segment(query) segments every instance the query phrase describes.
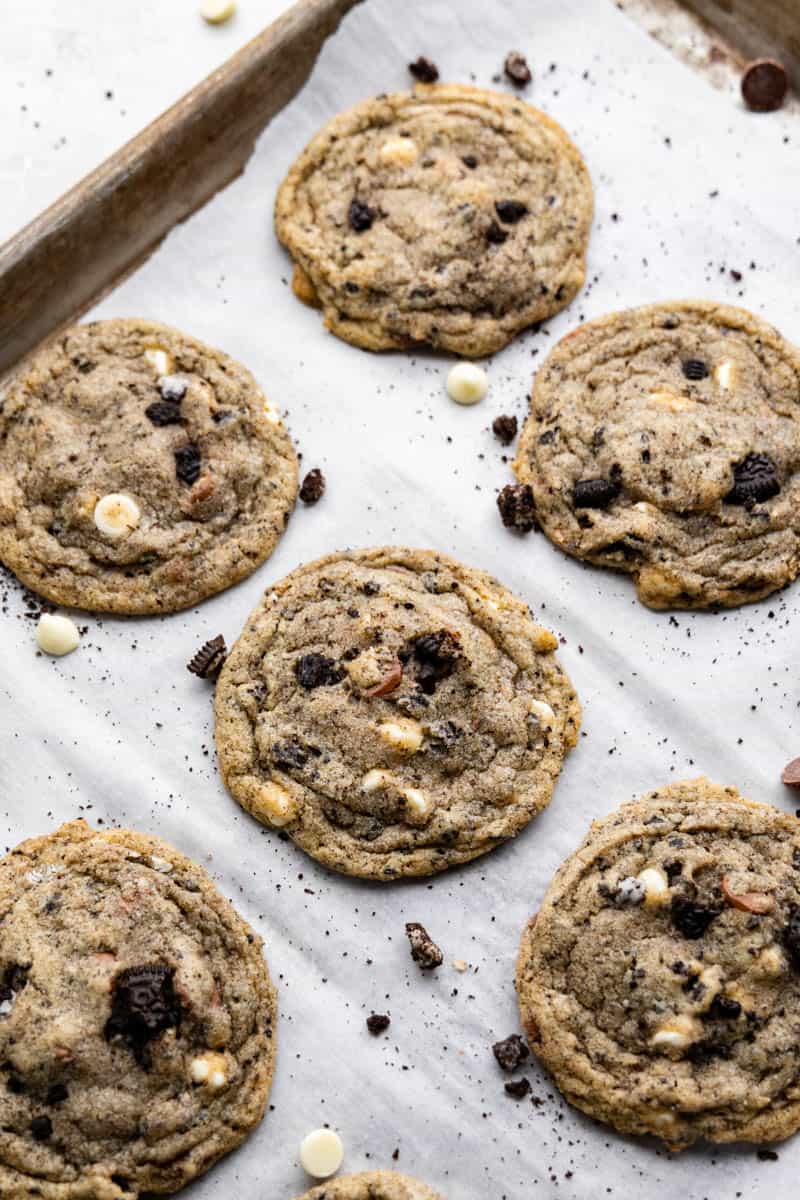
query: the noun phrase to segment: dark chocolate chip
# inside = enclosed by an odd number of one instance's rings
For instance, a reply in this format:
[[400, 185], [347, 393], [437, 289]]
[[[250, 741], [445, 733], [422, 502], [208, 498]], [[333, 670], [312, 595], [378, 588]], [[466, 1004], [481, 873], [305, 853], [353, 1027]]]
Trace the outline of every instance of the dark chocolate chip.
[[602, 478], [595, 478], [577, 481], [573, 489], [573, 503], [576, 508], [604, 508], [611, 504], [619, 495], [621, 488], [620, 481]]
[[478, 159], [473, 155], [469, 154], [462, 157], [462, 161], [470, 170], [477, 168], [478, 164]]
[[486, 237], [488, 242], [492, 244], [501, 244], [505, 242], [509, 236], [507, 231], [503, 229], [496, 221], [492, 220], [486, 231]]
[[348, 222], [353, 230], [360, 233], [370, 229], [377, 214], [377, 210], [371, 207], [359, 199], [355, 197], [351, 200], [348, 211]]
[[520, 51], [511, 51], [507, 56], [504, 65], [504, 70], [506, 75], [513, 84], [518, 87], [523, 87], [530, 83], [532, 78], [532, 74], [525, 58]]
[[405, 930], [410, 943], [412, 959], [419, 965], [422, 970], [432, 970], [440, 966], [443, 961], [443, 955], [441, 950], [432, 940], [424, 927], [420, 923], [412, 922], [405, 924]]
[[391, 1022], [390, 1017], [384, 1014], [376, 1014], [372, 1013], [366, 1020], [366, 1025], [369, 1032], [376, 1036], [385, 1031], [389, 1026]]
[[510, 415], [501, 415], [493, 420], [492, 429], [494, 434], [503, 445], [508, 445], [513, 441], [517, 434], [518, 428], [518, 422], [516, 416]]
[[532, 488], [529, 484], [505, 485], [498, 496], [497, 503], [503, 525], [526, 533], [537, 527], [536, 513]]
[[783, 65], [778, 60], [763, 58], [752, 61], [746, 68], [741, 81], [741, 91], [746, 104], [752, 111], [763, 112], [773, 111], [781, 107], [786, 95], [788, 87], [787, 73]]
[[330, 686], [340, 683], [344, 676], [344, 670], [336, 665], [334, 660], [318, 653], [310, 653], [297, 659], [294, 664], [294, 672], [300, 686], [307, 690], [311, 690], [321, 686]]
[[181, 423], [183, 419], [181, 413], [180, 405], [176, 402], [163, 400], [153, 402], [145, 408], [145, 414], [154, 425], [159, 426]]
[[124, 969], [113, 981], [111, 1015], [107, 1021], [104, 1032], [106, 1040], [111, 1041], [119, 1038], [127, 1045], [140, 1065], [147, 1068], [151, 1063], [149, 1043], [165, 1029], [178, 1027], [181, 1017], [181, 1006], [174, 989], [174, 970], [162, 964], [148, 964]]
[[526, 205], [518, 201], [511, 199], [506, 199], [495, 202], [495, 210], [499, 219], [506, 224], [515, 224], [521, 220], [529, 211]]
[[719, 910], [701, 905], [685, 897], [675, 896], [671, 903], [671, 918], [674, 925], [683, 936], [691, 940], [696, 940], [703, 936], [710, 924], [719, 914]]
[[49, 1117], [45, 1115], [41, 1115], [33, 1118], [30, 1123], [30, 1131], [35, 1140], [42, 1141], [49, 1139], [53, 1131], [52, 1123]]
[[176, 475], [178, 479], [190, 485], [196, 481], [200, 474], [202, 461], [200, 451], [196, 445], [190, 443], [174, 451], [174, 455], [176, 467]]
[[413, 77], [419, 82], [428, 83], [435, 83], [439, 77], [439, 72], [435, 63], [430, 59], [424, 56], [419, 56], [417, 60], [409, 64], [408, 68]]
[[739, 463], [733, 466], [734, 485], [724, 498], [727, 503], [752, 507], [755, 503], [762, 502], [778, 494], [781, 489], [776, 467], [771, 458], [764, 454], [752, 453]]
[[525, 1076], [519, 1079], [510, 1081], [505, 1084], [505, 1092], [510, 1096], [516, 1100], [522, 1100], [531, 1091], [531, 1086], [530, 1082]]
[[510, 1072], [516, 1070], [519, 1065], [529, 1057], [529, 1049], [519, 1034], [513, 1034], [505, 1039], [494, 1043], [492, 1047], [495, 1058], [502, 1069]]
[[213, 678], [218, 674], [228, 652], [223, 634], [217, 636], [205, 642], [203, 646], [197, 651], [187, 665], [189, 671], [201, 678]]
[[682, 371], [686, 378], [692, 381], [699, 381], [706, 378], [709, 374], [709, 370], [707, 365], [704, 361], [697, 359], [690, 359], [682, 362]]
[[319, 468], [313, 468], [306, 475], [302, 482], [299, 492], [300, 499], [307, 505], [312, 505], [317, 503], [325, 492], [326, 482], [324, 475]]

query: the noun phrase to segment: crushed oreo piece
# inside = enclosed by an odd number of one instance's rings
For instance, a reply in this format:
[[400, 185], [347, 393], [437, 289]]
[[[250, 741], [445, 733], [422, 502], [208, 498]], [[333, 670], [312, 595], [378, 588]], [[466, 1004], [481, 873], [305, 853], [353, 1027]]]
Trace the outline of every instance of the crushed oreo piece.
[[532, 73], [523, 54], [518, 51], [510, 51], [505, 60], [504, 67], [505, 73], [509, 80], [517, 87], [523, 87], [530, 83], [532, 78]]
[[519, 1079], [510, 1081], [505, 1084], [505, 1092], [510, 1096], [516, 1100], [521, 1100], [525, 1098], [531, 1090], [531, 1086], [530, 1082], [525, 1076]]
[[391, 1020], [389, 1016], [385, 1014], [378, 1014], [372, 1013], [366, 1020], [366, 1025], [368, 1030], [372, 1035], [376, 1036], [382, 1033], [389, 1027]]
[[294, 741], [275, 742], [271, 747], [270, 753], [273, 764], [280, 769], [302, 769], [308, 761], [308, 752], [298, 743]]
[[776, 467], [771, 458], [764, 454], [752, 453], [739, 463], [733, 466], [734, 485], [724, 498], [724, 502], [749, 507], [773, 497], [779, 493], [781, 489]]
[[183, 419], [180, 406], [176, 401], [153, 401], [145, 409], [145, 414], [152, 423], [157, 426], [164, 426], [181, 423]]
[[788, 90], [787, 72], [782, 63], [774, 59], [763, 58], [752, 61], [746, 68], [741, 80], [741, 90], [745, 103], [752, 111], [763, 112], [773, 111], [781, 107]]
[[492, 429], [495, 436], [502, 444], [507, 446], [513, 441], [517, 434], [518, 428], [518, 421], [516, 416], [503, 414], [495, 418], [492, 425]]
[[496, 221], [492, 220], [487, 228], [486, 235], [487, 241], [492, 244], [503, 244], [509, 236], [507, 231], [503, 229]]
[[506, 224], [517, 224], [529, 211], [528, 207], [524, 204], [518, 201], [511, 199], [505, 199], [495, 202], [495, 210], [500, 221]]
[[185, 395], [188, 388], [188, 381], [183, 377], [179, 375], [167, 375], [159, 378], [157, 382], [157, 386], [164, 401], [169, 401], [179, 403]]
[[573, 489], [573, 505], [577, 508], [604, 508], [611, 504], [618, 496], [621, 489], [620, 481], [603, 478], [594, 478], [577, 481]]
[[53, 1130], [52, 1121], [47, 1115], [40, 1115], [35, 1117], [31, 1120], [29, 1128], [34, 1139], [38, 1141], [45, 1141], [51, 1137]]
[[518, 484], [514, 485], [506, 485], [497, 496], [497, 503], [503, 524], [506, 528], [512, 528], [525, 533], [537, 528], [537, 523], [533, 492], [530, 484]]
[[462, 156], [462, 161], [467, 168], [472, 170], [478, 167], [478, 159], [473, 154]]
[[800, 756], [790, 761], [784, 769], [781, 775], [781, 780], [785, 785], [793, 787], [800, 787]]
[[344, 677], [345, 671], [332, 659], [318, 653], [311, 653], [300, 657], [294, 662], [294, 672], [300, 686], [307, 690], [311, 690], [321, 686], [331, 686], [339, 683]]
[[709, 371], [707, 364], [703, 361], [698, 359], [690, 359], [682, 362], [682, 370], [685, 377], [692, 381], [699, 381], [708, 377]]
[[740, 1003], [732, 998], [721, 994], [715, 996], [708, 1010], [708, 1016], [713, 1019], [730, 1020], [736, 1020], [741, 1014], [742, 1008]]
[[363, 232], [370, 229], [377, 214], [377, 210], [355, 197], [351, 201], [348, 211], [348, 221], [352, 229], [357, 232]]
[[701, 905], [686, 897], [676, 896], [671, 903], [671, 918], [674, 925], [683, 936], [691, 940], [696, 940], [703, 936], [710, 924], [719, 914], [719, 910]]
[[108, 1042], [120, 1038], [132, 1052], [138, 1064], [146, 1069], [151, 1065], [149, 1043], [165, 1029], [178, 1027], [181, 1017], [181, 1007], [174, 988], [174, 970], [162, 964], [146, 964], [125, 969], [113, 980], [111, 1015], [105, 1024], [104, 1036]]
[[619, 881], [613, 894], [614, 903], [619, 907], [636, 906], [644, 902], [646, 890], [644, 885], [637, 877], [629, 876]]
[[200, 474], [202, 461], [200, 450], [196, 445], [190, 443], [174, 451], [174, 455], [176, 467], [176, 475], [178, 479], [190, 485], [196, 481]]
[[64, 1102], [69, 1096], [68, 1088], [62, 1083], [58, 1083], [51, 1086], [48, 1090], [46, 1099], [47, 1105], [57, 1105]]
[[405, 930], [410, 943], [412, 959], [419, 965], [422, 970], [432, 970], [440, 966], [443, 961], [443, 955], [441, 950], [432, 940], [422, 924], [415, 922], [405, 924]]
[[299, 495], [300, 499], [307, 505], [312, 505], [317, 503], [321, 498], [325, 491], [326, 485], [326, 481], [322, 471], [318, 468], [313, 468], [307, 473], [300, 486]]
[[227, 649], [224, 636], [220, 634], [205, 642], [192, 658], [187, 665], [187, 669], [198, 677], [206, 679], [215, 677], [219, 672], [225, 660]]
[[783, 930], [782, 939], [791, 963], [795, 970], [800, 971], [800, 906], [790, 903], [788, 919]]
[[413, 77], [418, 81], [424, 83], [435, 83], [439, 78], [439, 70], [435, 63], [430, 59], [424, 56], [419, 56], [415, 61], [409, 64], [408, 68]]
[[500, 1067], [505, 1071], [511, 1072], [517, 1069], [519, 1065], [529, 1057], [529, 1049], [519, 1034], [513, 1034], [505, 1039], [497, 1042], [492, 1045], [493, 1054]]
[[400, 654], [401, 661], [413, 660], [415, 667], [415, 680], [424, 694], [429, 695], [434, 693], [437, 683], [452, 675], [462, 654], [460, 641], [457, 635], [446, 629], [442, 629], [433, 633], [418, 636], [410, 641]]

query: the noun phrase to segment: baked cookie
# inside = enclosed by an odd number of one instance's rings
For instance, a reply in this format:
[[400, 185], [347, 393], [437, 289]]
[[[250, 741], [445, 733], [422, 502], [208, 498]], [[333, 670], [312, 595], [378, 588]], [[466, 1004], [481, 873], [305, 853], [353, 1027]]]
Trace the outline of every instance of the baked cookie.
[[232, 359], [173, 329], [144, 320], [108, 320], [75, 327], [34, 357], [10, 385], [0, 412], [0, 560], [32, 589], [53, 602], [90, 610], [134, 614], [170, 612], [190, 606], [248, 576], [272, 551], [293, 509], [297, 487], [297, 462], [289, 436], [250, 373]]
[[469, 86], [442, 84], [367, 100], [330, 121], [313, 139], [294, 164], [276, 196], [276, 231], [296, 263], [294, 290], [302, 301], [323, 307], [326, 327], [342, 339], [369, 350], [404, 349], [423, 343], [465, 356], [482, 356], [500, 349], [518, 332], [566, 307], [584, 282], [584, 261], [593, 207], [591, 183], [583, 160], [561, 126], [514, 96]]
[[134, 1200], [142, 1193], [173, 1193], [239, 1145], [263, 1115], [274, 1072], [276, 999], [261, 952], [261, 940], [223, 899], [204, 870], [158, 839], [126, 830], [99, 832], [76, 820], [48, 836], [26, 841], [0, 861], [0, 1195], [15, 1200]]
[[443, 1198], [418, 1181], [391, 1171], [378, 1170], [354, 1175], [343, 1176], [326, 1182], [305, 1193], [299, 1200], [443, 1200]]
[[282, 828], [312, 857], [343, 873], [381, 880], [430, 874], [474, 858], [517, 834], [549, 801], [565, 755], [575, 743], [581, 712], [570, 682], [555, 658], [557, 639], [533, 621], [526, 606], [491, 577], [431, 551], [392, 547], [338, 553], [301, 567], [271, 588], [253, 613], [227, 659], [216, 688], [216, 741], [223, 780], [239, 803], [265, 825]]
[[569, 1102], [625, 1132], [655, 1134], [677, 1151], [701, 1137], [715, 1142], [778, 1140], [800, 1127], [800, 823], [770, 806], [743, 799], [736, 790], [698, 779], [661, 788], [593, 824], [581, 848], [561, 866], [523, 936], [516, 977], [520, 1011], [530, 1044]]
[[533, 488], [537, 516], [546, 534], [570, 555], [633, 574], [640, 600], [654, 608], [732, 606], [761, 598], [794, 578], [800, 569], [800, 354], [767, 324], [744, 310], [700, 300], [654, 305], [612, 314], [579, 327], [559, 342], [535, 377], [529, 417], [521, 435], [515, 469], [519, 479]]

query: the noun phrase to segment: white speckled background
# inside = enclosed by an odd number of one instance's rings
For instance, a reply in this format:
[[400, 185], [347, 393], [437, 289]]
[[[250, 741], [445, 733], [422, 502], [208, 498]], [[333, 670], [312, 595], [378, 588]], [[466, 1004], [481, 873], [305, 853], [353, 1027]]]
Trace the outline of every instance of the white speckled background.
[[[674, 1197], [754, 1200], [794, 1190], [800, 1162], [800, 1140], [778, 1147], [778, 1162], [759, 1162], [753, 1149], [696, 1149], [674, 1159], [653, 1145], [619, 1137], [567, 1109], [534, 1067], [528, 1071], [539, 1105], [508, 1099], [489, 1044], [518, 1028], [512, 980], [518, 935], [559, 861], [577, 845], [592, 817], [657, 784], [702, 772], [790, 811], [796, 802], [778, 781], [784, 761], [800, 752], [797, 618], [800, 585], [751, 607], [718, 615], [654, 614], [637, 605], [629, 581], [567, 560], [538, 533], [521, 539], [502, 529], [493, 498], [511, 475], [489, 426], [498, 413], [523, 414], [532, 371], [555, 340], [580, 320], [620, 306], [670, 297], [699, 296], [742, 302], [800, 342], [798, 122], [790, 112], [757, 117], [680, 64], [606, 0], [367, 0], [327, 46], [307, 88], [266, 131], [245, 176], [174, 233], [152, 259], [99, 307], [96, 316], [144, 315], [174, 323], [241, 358], [286, 411], [306, 467], [323, 467], [329, 490], [317, 508], [297, 511], [273, 559], [246, 583], [188, 613], [157, 621], [81, 617], [87, 629], [79, 652], [59, 662], [36, 655], [33, 623], [13, 582], [3, 585], [0, 832], [7, 845], [80, 814], [155, 831], [203, 863], [263, 936], [280, 999], [279, 1059], [269, 1115], [243, 1149], [186, 1192], [193, 1199], [286, 1200], [306, 1188], [296, 1149], [306, 1131], [327, 1121], [344, 1136], [347, 1171], [391, 1164], [427, 1180], [450, 1200], [528, 1200], [532, 1197]], [[561, 657], [585, 704], [584, 732], [548, 811], [512, 845], [428, 883], [366, 886], [331, 875], [239, 811], [219, 783], [212, 751], [211, 691], [183, 665], [202, 641], [221, 631], [232, 641], [263, 588], [297, 564], [337, 547], [392, 542], [436, 547], [498, 574], [564, 639]], [[285, 283], [290, 268], [271, 230], [271, 204], [282, 173], [316, 128], [338, 109], [372, 93], [407, 86], [406, 62], [422, 52], [438, 61], [443, 78], [489, 84], [510, 48], [523, 49], [536, 73], [526, 97], [560, 119], [585, 154], [595, 183], [597, 205], [585, 292], [541, 333], [525, 335], [490, 363], [491, 391], [482, 406], [459, 410], [444, 395], [445, 360], [437, 357], [369, 356], [324, 334], [319, 316], [294, 301]], [[0, 101], [8, 115], [0, 158], [3, 233], [20, 223], [265, 22], [281, 5], [242, 2], [236, 23], [218, 35], [199, 26], [193, 4], [81, 5], [81, 15], [49, 0], [33, 0], [3, 34]], [[431, 978], [410, 963], [404, 921], [421, 920], [443, 947], [447, 964]], [[363, 1023], [372, 1009], [393, 1016], [388, 1035], [373, 1040]], [[77, 140], [67, 168], [49, 168]], [[457, 974], [452, 958], [469, 960], [470, 972]], [[90, 10], [104, 25], [87, 28]]]

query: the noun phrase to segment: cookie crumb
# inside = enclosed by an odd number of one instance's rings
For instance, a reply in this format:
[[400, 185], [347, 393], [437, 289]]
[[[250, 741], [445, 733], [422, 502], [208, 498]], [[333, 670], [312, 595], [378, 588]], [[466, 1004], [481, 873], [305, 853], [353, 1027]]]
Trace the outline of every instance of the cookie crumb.
[[417, 922], [406, 923], [405, 929], [411, 946], [411, 957], [419, 965], [422, 970], [432, 970], [440, 966], [443, 961], [443, 955], [441, 950], [431, 938], [424, 926]]
[[452, 961], [452, 965], [455, 970], [462, 973], [468, 970], [468, 964], [465, 960], [461, 959], [455, 959]]
[[537, 528], [537, 522], [532, 487], [528, 484], [519, 484], [515, 485], [507, 485], [502, 489], [497, 498], [497, 503], [501, 518], [504, 526], [525, 533]]
[[424, 56], [419, 56], [414, 62], [410, 63], [408, 68], [413, 77], [419, 82], [426, 83], [435, 83], [439, 78], [439, 70], [435, 63], [430, 59]]
[[760, 1161], [773, 1162], [778, 1161], [779, 1157], [775, 1151], [763, 1148], [757, 1151], [757, 1157]]
[[522, 1100], [530, 1092], [531, 1088], [530, 1082], [525, 1076], [519, 1079], [510, 1081], [505, 1084], [505, 1092], [510, 1096], [516, 1100]]
[[520, 1035], [514, 1033], [505, 1039], [492, 1044], [492, 1050], [496, 1060], [502, 1070], [510, 1072], [516, 1070], [520, 1064], [529, 1057], [529, 1049]]
[[187, 668], [190, 672], [203, 679], [214, 678], [219, 672], [225, 660], [227, 653], [227, 649], [224, 636], [220, 634], [205, 642], [188, 663]]
[[504, 65], [504, 71], [508, 79], [517, 87], [522, 88], [532, 81], [532, 73], [524, 55], [518, 51], [510, 51], [507, 56]]
[[313, 468], [306, 475], [302, 482], [299, 492], [300, 499], [307, 505], [312, 505], [317, 503], [324, 494], [326, 486], [326, 481], [324, 476], [319, 468]]
[[507, 446], [513, 441], [517, 434], [518, 428], [518, 421], [515, 415], [499, 415], [493, 422], [492, 427], [494, 435], [502, 444]]
[[366, 1025], [368, 1030], [372, 1035], [376, 1036], [385, 1031], [391, 1023], [390, 1017], [386, 1014], [378, 1014], [372, 1013], [366, 1020]]

